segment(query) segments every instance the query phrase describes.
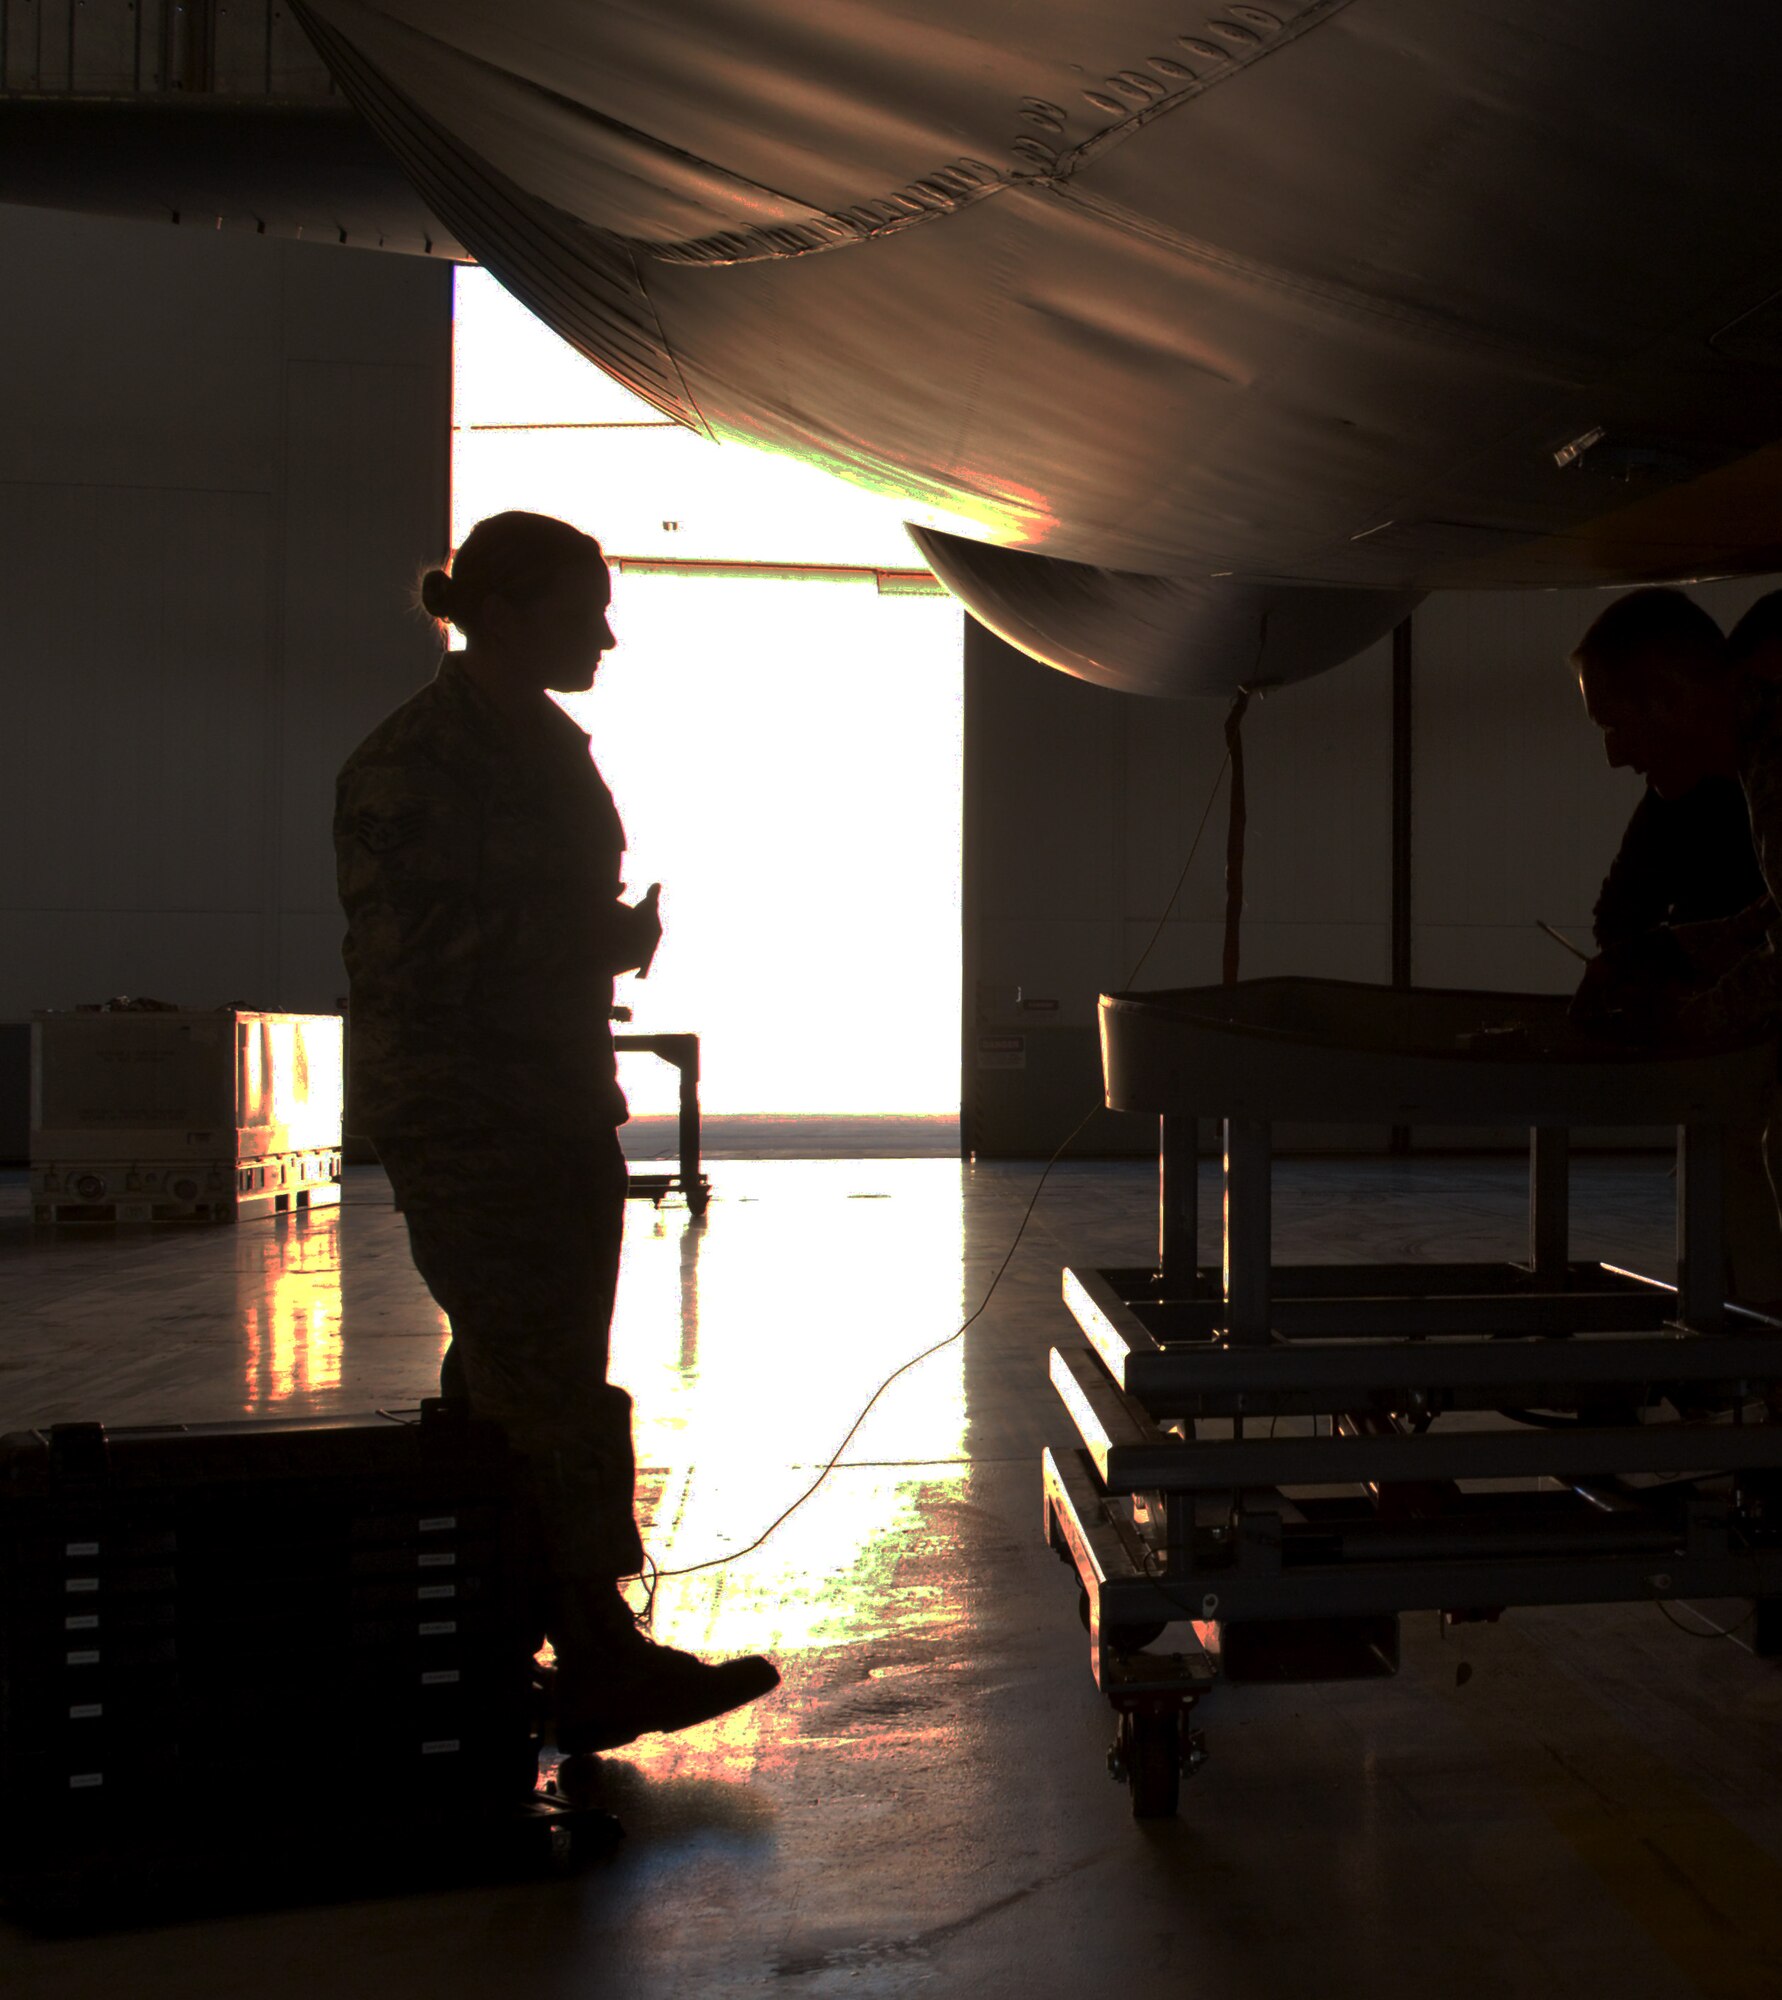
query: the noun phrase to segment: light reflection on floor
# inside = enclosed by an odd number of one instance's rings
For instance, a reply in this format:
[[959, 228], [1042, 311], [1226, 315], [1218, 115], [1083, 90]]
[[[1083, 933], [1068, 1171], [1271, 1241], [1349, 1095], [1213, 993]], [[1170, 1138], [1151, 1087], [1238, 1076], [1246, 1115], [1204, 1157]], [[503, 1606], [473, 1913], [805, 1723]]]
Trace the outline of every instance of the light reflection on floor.
[[294, 1400], [325, 1397], [340, 1388], [343, 1345], [339, 1245], [339, 1210], [325, 1208], [290, 1225], [242, 1233], [236, 1269], [243, 1358], [243, 1415], [273, 1415]]
[[[654, 1613], [659, 1636], [713, 1655], [768, 1647], [793, 1654], [864, 1637], [854, 1605], [881, 1602], [919, 1523], [919, 1497], [958, 1491], [967, 1455], [963, 1341], [954, 1339], [965, 1313], [962, 1168], [950, 1161], [724, 1163], [720, 1197], [703, 1219], [679, 1206], [630, 1205], [610, 1371], [635, 1396], [640, 1508], [652, 1557], [667, 1571], [720, 1558], [721, 1566], [659, 1581]], [[432, 1393], [444, 1326], [411, 1272], [400, 1223], [363, 1182], [348, 1207], [192, 1240], [232, 1250], [242, 1415], [297, 1415], [340, 1408], [344, 1358], [389, 1310], [384, 1294], [402, 1292], [407, 1401]], [[726, 1562], [804, 1494], [887, 1374], [937, 1342], [945, 1343], [882, 1392], [827, 1480], [741, 1569]], [[382, 1284], [372, 1296], [355, 1265], [357, 1317], [342, 1311], [342, 1232], [364, 1227], [368, 1207], [379, 1213]], [[899, 1623], [943, 1627], [954, 1612], [929, 1586], [897, 1592]], [[750, 1716], [704, 1733], [696, 1754], [709, 1755], [722, 1739], [726, 1766], [755, 1728]], [[683, 1763], [682, 1746], [657, 1744], [638, 1756]]]
[[[723, 1196], [703, 1219], [632, 1203], [613, 1339], [611, 1375], [630, 1389], [637, 1403], [639, 1456], [653, 1463], [703, 1415], [702, 1459], [760, 1464], [764, 1457], [800, 1461], [813, 1456], [812, 1416], [869, 1396], [891, 1367], [956, 1330], [962, 1319], [962, 1217], [958, 1165], [944, 1161], [861, 1162], [840, 1184], [831, 1163], [730, 1164]], [[854, 1461], [958, 1458], [965, 1447], [958, 1346], [907, 1375], [871, 1415], [849, 1449]], [[723, 1333], [701, 1348], [701, 1324]]]
[[[1043, 2000], [1052, 1993], [1117, 1991], [1130, 2000], [1242, 2000], [1380, 1989], [1466, 2000], [1549, 1992], [1645, 2000], [1766, 1990], [1782, 1870], [1782, 1697], [1773, 1669], [1733, 1647], [1685, 1640], [1649, 1605], [1527, 1611], [1455, 1634], [1407, 1619], [1403, 1671], [1393, 1683], [1220, 1690], [1204, 1714], [1212, 1757], [1175, 1823], [1137, 1828], [1103, 1764], [1111, 1728], [1074, 1611], [1075, 1585], [1040, 1540], [1037, 1454], [1062, 1423], [1045, 1371], [1047, 1345], [1071, 1333], [1057, 1293], [1059, 1264], [1142, 1262], [1154, 1232], [1154, 1168], [1061, 1168], [993, 1306], [968, 1333], [889, 1390], [831, 1478], [759, 1550], [662, 1585], [661, 1636], [700, 1652], [767, 1649], [786, 1675], [776, 1695], [713, 1726], [634, 1744], [602, 1761], [629, 1837], [612, 1863], [572, 1878], [347, 1903], [63, 1944], [22, 1939], [0, 1922], [0, 1991], [29, 2000], [118, 1993], [288, 2000], [614, 1993], [638, 2000], [934, 1995]], [[648, 1544], [671, 1568], [741, 1547], [807, 1484], [883, 1374], [959, 1324], [1009, 1247], [1036, 1171], [927, 1162], [716, 1162], [709, 1217], [631, 1206], [614, 1371], [636, 1393]], [[0, 1209], [0, 1429], [74, 1416], [124, 1423], [363, 1410], [430, 1392], [442, 1338], [379, 1175], [355, 1173], [338, 1217], [40, 1243]], [[1298, 1258], [1510, 1255], [1526, 1226], [1518, 1163], [1293, 1163], [1279, 1173], [1283, 1253]], [[1656, 1268], [1668, 1247], [1670, 1191], [1661, 1161], [1575, 1167], [1580, 1238], [1594, 1251]]]
[[[634, 1394], [639, 1464], [666, 1468], [661, 1510], [645, 1530], [650, 1551], [667, 1570], [728, 1555], [747, 1544], [809, 1486], [885, 1377], [914, 1355], [955, 1333], [964, 1317], [961, 1169], [950, 1161], [863, 1162], [841, 1173], [834, 1163], [728, 1164], [724, 1195], [703, 1220], [633, 1205], [614, 1331], [612, 1375]], [[859, 1427], [835, 1472], [751, 1563], [747, 1589], [727, 1566], [660, 1583], [657, 1628], [669, 1640], [721, 1653], [763, 1647], [763, 1604], [772, 1604], [772, 1643], [793, 1649], [822, 1644], [844, 1624], [838, 1613], [908, 1540], [907, 1502], [892, 1504], [865, 1468], [963, 1467], [967, 1445], [962, 1343], [957, 1339], [892, 1383]]]

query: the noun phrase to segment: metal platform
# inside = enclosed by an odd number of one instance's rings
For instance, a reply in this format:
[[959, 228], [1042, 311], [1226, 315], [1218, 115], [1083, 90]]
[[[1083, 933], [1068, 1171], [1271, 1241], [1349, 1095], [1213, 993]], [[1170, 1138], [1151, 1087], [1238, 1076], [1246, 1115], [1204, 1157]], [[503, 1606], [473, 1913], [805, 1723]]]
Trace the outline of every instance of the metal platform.
[[[1179, 1779], [1205, 1752], [1186, 1718], [1216, 1680], [1313, 1680], [1395, 1672], [1401, 1612], [1434, 1609], [1455, 1620], [1498, 1617], [1507, 1606], [1702, 1597], [1754, 1599], [1759, 1650], [1782, 1650], [1782, 1429], [1765, 1398], [1782, 1379], [1782, 1325], [1725, 1301], [1722, 1192], [1724, 1135], [1766, 1101], [1775, 1058], [1770, 1041], [1714, 1050], [1635, 1052], [1578, 1038], [1552, 996], [1419, 993], [1295, 979], [1101, 1002], [1109, 1104], [1161, 1116], [1158, 1263], [1146, 1270], [1065, 1271], [1064, 1296], [1087, 1344], [1053, 1349], [1050, 1370], [1075, 1435], [1043, 1455], [1046, 1533], [1078, 1575], [1096, 1679], [1120, 1717], [1110, 1768], [1128, 1780], [1138, 1815], [1174, 1812]], [[1271, 1123], [1347, 1120], [1530, 1123], [1527, 1262], [1281, 1266], [1272, 1261]], [[1677, 1256], [1674, 1282], [1569, 1258], [1568, 1123], [1600, 1127], [1678, 1125]], [[1194, 1120], [1224, 1119], [1223, 1259], [1199, 1261]], [[1169, 1626], [1192, 1628], [1194, 1651], [1164, 1658], [1147, 1651]]]

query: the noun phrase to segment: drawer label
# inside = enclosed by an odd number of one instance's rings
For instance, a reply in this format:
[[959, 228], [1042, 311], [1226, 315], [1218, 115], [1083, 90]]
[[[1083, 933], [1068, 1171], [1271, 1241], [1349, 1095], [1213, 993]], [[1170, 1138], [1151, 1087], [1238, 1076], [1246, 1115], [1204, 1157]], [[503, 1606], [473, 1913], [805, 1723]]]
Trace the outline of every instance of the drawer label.
[[977, 1042], [977, 1067], [981, 1070], [1006, 1069], [1024, 1069], [1026, 1065], [1026, 1038], [1018, 1035], [980, 1035]]

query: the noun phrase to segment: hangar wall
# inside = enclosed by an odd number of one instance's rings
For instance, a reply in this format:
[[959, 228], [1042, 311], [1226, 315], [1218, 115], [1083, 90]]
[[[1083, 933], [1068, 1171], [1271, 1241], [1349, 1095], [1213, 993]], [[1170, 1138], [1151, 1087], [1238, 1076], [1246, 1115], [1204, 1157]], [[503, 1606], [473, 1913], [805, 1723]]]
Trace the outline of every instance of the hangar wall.
[[0, 207], [0, 257], [9, 305], [0, 325], [0, 601], [5, 607], [5, 728], [0, 730], [0, 835], [9, 864], [0, 894], [0, 1021], [128, 991], [199, 1005], [330, 1008], [343, 989], [329, 831], [333, 771], [359, 735], [431, 672], [435, 641], [404, 604], [416, 567], [446, 548], [451, 407], [451, 267], [422, 259]]
[[[965, 1068], [962, 1101], [964, 1145], [989, 1154], [1048, 1156], [1100, 1095], [1096, 995], [1126, 982], [1148, 947], [1181, 872], [1224, 758], [1222, 702], [1163, 702], [1104, 691], [1032, 662], [968, 619], [966, 644], [964, 885]], [[1253, 704], [1244, 729], [1250, 801], [1244, 973], [1314, 971], [1363, 980], [1386, 976], [1390, 921], [1390, 645], [1381, 644], [1346, 669]], [[1136, 983], [1164, 987], [1217, 981], [1223, 931], [1227, 790], [1219, 788], [1179, 895]], [[1154, 1150], [1155, 1126], [1102, 1113], [1072, 1151]]]
[[[1114, 694], [1050, 673], [969, 620], [966, 652], [963, 1143], [989, 1155], [1047, 1157], [1099, 1096], [1095, 995], [1126, 982], [1168, 902], [1224, 754], [1222, 702], [1165, 703]], [[1540, 917], [1588, 943], [1591, 906], [1640, 788], [1632, 774], [1609, 771], [1566, 662], [1578, 638], [1615, 592], [1442, 593], [1427, 600], [1412, 620], [1412, 979], [1420, 984], [1535, 991], [1569, 990], [1577, 965], [1534, 927]], [[1244, 726], [1249, 817], [1242, 971], [1385, 981], [1390, 976], [1392, 684], [1389, 642], [1330, 674], [1253, 703]], [[1220, 978], [1227, 796], [1222, 787], [1175, 906], [1137, 983], [1141, 986], [1212, 984]], [[1102, 1112], [1073, 1147], [1074, 1153], [1154, 1150], [1153, 1124]], [[1692, 592], [1727, 627], [1777, 579], [1705, 584]], [[1282, 1133], [1285, 1145], [1384, 1146], [1384, 1129]]]

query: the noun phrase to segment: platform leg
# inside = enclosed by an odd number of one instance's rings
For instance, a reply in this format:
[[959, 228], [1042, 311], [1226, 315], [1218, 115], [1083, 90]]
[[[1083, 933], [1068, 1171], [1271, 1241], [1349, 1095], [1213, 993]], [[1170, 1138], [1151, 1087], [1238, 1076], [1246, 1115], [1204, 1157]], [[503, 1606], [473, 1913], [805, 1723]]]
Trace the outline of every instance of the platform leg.
[[1723, 1322], [1725, 1297], [1724, 1131], [1721, 1127], [1689, 1126], [1679, 1128], [1676, 1186], [1677, 1222], [1677, 1282], [1679, 1319], [1694, 1329], [1717, 1327]]
[[1174, 1299], [1198, 1294], [1198, 1200], [1197, 1121], [1192, 1117], [1166, 1114], [1160, 1118], [1159, 1169], [1159, 1269], [1165, 1292]]
[[1271, 1298], [1270, 1275], [1272, 1232], [1272, 1131], [1267, 1120], [1227, 1119], [1224, 1126], [1224, 1189], [1223, 1274], [1228, 1335], [1233, 1344], [1265, 1344], [1270, 1338]]
[[700, 1190], [701, 1174], [700, 1150], [701, 1137], [699, 1093], [700, 1063], [698, 1036], [685, 1037], [686, 1045], [679, 1066], [679, 1134], [680, 1172], [683, 1191], [691, 1198]]
[[1530, 1130], [1529, 1187], [1530, 1269], [1539, 1277], [1563, 1280], [1569, 1268], [1569, 1131], [1563, 1128], [1535, 1127]]

